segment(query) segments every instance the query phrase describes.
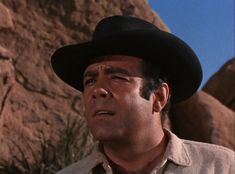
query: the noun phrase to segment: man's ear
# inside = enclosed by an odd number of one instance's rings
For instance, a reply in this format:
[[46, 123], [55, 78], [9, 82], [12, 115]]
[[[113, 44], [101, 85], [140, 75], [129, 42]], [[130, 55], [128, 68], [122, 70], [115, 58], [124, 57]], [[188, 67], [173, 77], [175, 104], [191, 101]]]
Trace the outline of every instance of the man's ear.
[[167, 83], [163, 82], [154, 92], [154, 96], [153, 109], [154, 112], [161, 112], [161, 111], [164, 107], [166, 104], [168, 100], [169, 94], [169, 87]]

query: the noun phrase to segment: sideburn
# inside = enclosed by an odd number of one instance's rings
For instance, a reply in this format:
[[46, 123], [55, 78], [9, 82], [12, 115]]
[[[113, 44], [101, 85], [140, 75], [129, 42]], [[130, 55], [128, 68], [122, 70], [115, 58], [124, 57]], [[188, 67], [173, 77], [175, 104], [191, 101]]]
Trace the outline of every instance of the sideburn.
[[147, 78], [149, 79], [144, 79], [142, 83], [142, 85], [140, 91], [140, 96], [147, 100], [151, 99], [150, 98], [151, 93], [158, 87], [159, 83], [153, 82], [155, 81], [151, 78]]

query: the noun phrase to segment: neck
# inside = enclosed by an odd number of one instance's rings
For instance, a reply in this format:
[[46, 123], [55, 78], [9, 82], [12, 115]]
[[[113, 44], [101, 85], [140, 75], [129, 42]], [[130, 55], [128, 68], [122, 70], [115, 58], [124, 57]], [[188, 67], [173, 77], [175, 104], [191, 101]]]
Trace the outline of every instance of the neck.
[[146, 167], [147, 166], [152, 166], [149, 164], [154, 163], [155, 167], [161, 160], [164, 154], [167, 143], [167, 139], [162, 129], [158, 130], [158, 134], [152, 137], [144, 137], [143, 141], [138, 140], [137, 142], [132, 142], [126, 141], [118, 143], [119, 142], [102, 142], [104, 150], [104, 152], [111, 161], [128, 171], [133, 171], [140, 170]]

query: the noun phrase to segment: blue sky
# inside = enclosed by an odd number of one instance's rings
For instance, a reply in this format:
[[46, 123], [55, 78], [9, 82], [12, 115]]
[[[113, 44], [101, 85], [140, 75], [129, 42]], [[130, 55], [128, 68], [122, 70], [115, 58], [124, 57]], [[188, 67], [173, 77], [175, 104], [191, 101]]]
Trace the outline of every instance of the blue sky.
[[201, 62], [203, 70], [203, 80], [202, 85], [204, 85], [207, 80], [227, 61], [233, 57], [234, 57], [234, 48], [235, 50], [234, 41], [234, 0], [148, 0], [151, 7], [158, 13], [161, 18], [170, 29], [172, 33], [178, 36], [186, 42], [191, 46], [198, 56]]

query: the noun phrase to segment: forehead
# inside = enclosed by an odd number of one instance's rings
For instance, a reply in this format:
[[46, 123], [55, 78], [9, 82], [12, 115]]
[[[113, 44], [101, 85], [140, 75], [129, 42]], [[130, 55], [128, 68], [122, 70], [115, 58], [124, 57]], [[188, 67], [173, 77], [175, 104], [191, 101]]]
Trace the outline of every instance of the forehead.
[[124, 55], [108, 55], [110, 56], [105, 56], [99, 57], [92, 59], [92, 60], [86, 68], [84, 72], [85, 73], [88, 71], [97, 70], [101, 71], [100, 70], [108, 68], [117, 67], [123, 68], [133, 73], [142, 73], [143, 61], [142, 59], [137, 57]]

